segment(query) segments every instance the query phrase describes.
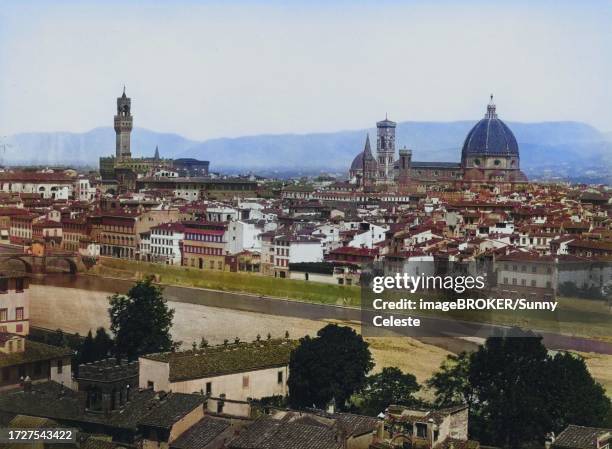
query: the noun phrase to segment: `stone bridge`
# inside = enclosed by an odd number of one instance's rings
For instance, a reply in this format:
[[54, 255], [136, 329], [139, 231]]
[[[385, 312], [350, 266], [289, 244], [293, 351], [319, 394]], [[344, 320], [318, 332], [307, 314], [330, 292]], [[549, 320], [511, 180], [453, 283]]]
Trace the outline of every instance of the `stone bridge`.
[[0, 252], [0, 267], [12, 261], [20, 262], [24, 266], [24, 271], [30, 274], [46, 274], [49, 267], [56, 267], [63, 263], [67, 264], [70, 273], [73, 274], [85, 270], [85, 266], [80, 255], [71, 252], [56, 251], [46, 253], [40, 256], [30, 254], [15, 252]]

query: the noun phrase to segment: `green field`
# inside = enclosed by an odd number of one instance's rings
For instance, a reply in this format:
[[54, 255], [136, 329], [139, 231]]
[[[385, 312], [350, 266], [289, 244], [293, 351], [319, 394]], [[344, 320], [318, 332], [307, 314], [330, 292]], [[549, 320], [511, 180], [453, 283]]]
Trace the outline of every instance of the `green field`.
[[345, 286], [325, 284], [306, 281], [277, 278], [253, 274], [224, 272], [205, 270], [200, 270], [192, 268], [106, 258], [101, 260], [90, 270], [90, 274], [127, 279], [141, 279], [147, 276], [154, 275], [157, 282], [164, 284], [203, 288], [232, 292], [241, 292], [273, 297], [285, 298], [333, 305], [360, 306], [360, 288], [355, 286]]

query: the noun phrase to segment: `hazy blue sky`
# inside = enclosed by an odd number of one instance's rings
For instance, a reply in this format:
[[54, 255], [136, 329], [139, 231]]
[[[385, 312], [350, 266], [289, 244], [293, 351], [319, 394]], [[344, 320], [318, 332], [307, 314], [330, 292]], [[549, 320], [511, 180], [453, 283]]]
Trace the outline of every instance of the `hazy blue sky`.
[[483, 115], [488, 96], [493, 91], [501, 118], [518, 121], [573, 120], [585, 121], [606, 132], [612, 130], [612, 1], [503, 2], [499, 1], [397, 2], [388, 1], [214, 2], [45, 1], [41, 2], [3, 0], [0, 7], [0, 135], [26, 131], [84, 131], [94, 127], [112, 125], [116, 99], [125, 83], [132, 100], [136, 126], [181, 134], [196, 139], [266, 133], [326, 131], [367, 127], [388, 113], [393, 120], [476, 120]]

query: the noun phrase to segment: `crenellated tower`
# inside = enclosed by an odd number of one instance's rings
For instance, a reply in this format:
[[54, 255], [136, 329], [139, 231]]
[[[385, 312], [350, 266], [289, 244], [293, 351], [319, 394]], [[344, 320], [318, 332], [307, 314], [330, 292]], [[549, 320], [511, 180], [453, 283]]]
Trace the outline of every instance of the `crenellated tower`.
[[126, 96], [124, 85], [123, 93], [121, 97], [117, 98], [117, 113], [114, 117], [114, 127], [116, 134], [116, 157], [119, 159], [127, 159], [131, 158], [131, 152], [130, 137], [133, 125], [133, 118], [131, 114], [131, 99]]

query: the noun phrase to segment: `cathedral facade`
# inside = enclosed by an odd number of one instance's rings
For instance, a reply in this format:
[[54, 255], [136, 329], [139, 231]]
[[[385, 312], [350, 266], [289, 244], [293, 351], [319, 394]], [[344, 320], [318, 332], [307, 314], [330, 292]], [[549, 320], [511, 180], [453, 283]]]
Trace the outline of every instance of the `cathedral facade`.
[[376, 155], [372, 153], [369, 134], [366, 138], [364, 149], [354, 159], [349, 170], [350, 181], [367, 189], [384, 189], [390, 186], [398, 188], [430, 187], [459, 189], [480, 186], [486, 187], [495, 186], [509, 188], [527, 182], [527, 178], [520, 169], [519, 147], [514, 135], [505, 123], [499, 119], [492, 96], [485, 115], [467, 134], [461, 152], [461, 162], [418, 162], [412, 160], [412, 151], [406, 148], [400, 149], [396, 158], [395, 139], [396, 123], [386, 119], [377, 123], [377, 140]]

